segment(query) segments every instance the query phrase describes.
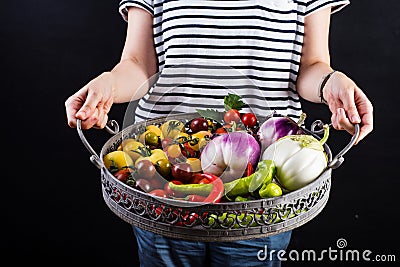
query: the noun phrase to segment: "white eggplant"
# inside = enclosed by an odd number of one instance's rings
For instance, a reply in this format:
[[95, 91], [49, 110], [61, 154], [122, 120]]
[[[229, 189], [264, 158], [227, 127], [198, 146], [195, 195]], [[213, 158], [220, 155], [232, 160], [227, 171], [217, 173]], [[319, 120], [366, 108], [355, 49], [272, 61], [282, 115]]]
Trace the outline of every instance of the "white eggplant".
[[269, 159], [274, 161], [277, 169], [276, 178], [279, 182], [286, 190], [291, 191], [299, 189], [315, 180], [326, 168], [328, 159], [324, 150], [323, 145], [329, 137], [329, 125], [324, 125], [324, 136], [319, 140], [314, 137], [315, 136], [305, 134], [301, 135], [289, 135], [279, 139], [266, 148], [262, 155], [262, 160]]

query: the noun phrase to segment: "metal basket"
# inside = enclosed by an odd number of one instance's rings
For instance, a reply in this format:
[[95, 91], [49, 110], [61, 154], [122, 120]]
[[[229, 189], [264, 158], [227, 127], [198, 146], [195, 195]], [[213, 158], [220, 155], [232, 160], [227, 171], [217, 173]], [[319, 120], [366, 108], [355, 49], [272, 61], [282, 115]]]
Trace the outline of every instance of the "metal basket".
[[[83, 134], [80, 119], [77, 123], [78, 133], [83, 143], [91, 154], [90, 161], [101, 170], [101, 183], [104, 201], [113, 212], [124, 221], [139, 228], [169, 237], [194, 241], [231, 241], [244, 240], [269, 236], [297, 228], [315, 218], [324, 208], [328, 200], [331, 187], [331, 177], [332, 169], [338, 168], [343, 161], [343, 155], [354, 145], [359, 133], [359, 125], [355, 125], [355, 133], [345, 148], [333, 157], [328, 145], [323, 145], [329, 159], [328, 166], [316, 180], [300, 189], [275, 198], [254, 200], [245, 202], [234, 202], [197, 205], [198, 206], [187, 205], [186, 201], [156, 197], [131, 187], [116, 179], [107, 169], [103, 163], [103, 156], [108, 153], [117, 149], [123, 140], [136, 137], [139, 132], [145, 125], [154, 124], [159, 124], [165, 121], [167, 117], [162, 117], [134, 124], [120, 131], [117, 123], [112, 120], [105, 129], [114, 135], [105, 143], [101, 150], [100, 157], [91, 147]], [[319, 138], [323, 123], [318, 120], [313, 123], [310, 130], [303, 128], [303, 130]], [[185, 122], [199, 115], [197, 113], [168, 116], [168, 119], [175, 119]], [[261, 124], [267, 117], [256, 116]]]

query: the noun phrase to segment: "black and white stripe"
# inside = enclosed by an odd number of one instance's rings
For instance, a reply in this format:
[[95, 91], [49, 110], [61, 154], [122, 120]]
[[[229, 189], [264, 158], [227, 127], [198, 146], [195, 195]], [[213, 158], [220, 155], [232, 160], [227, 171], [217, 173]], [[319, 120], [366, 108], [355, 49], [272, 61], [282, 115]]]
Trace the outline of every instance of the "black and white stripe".
[[192, 112], [196, 109], [210, 108], [223, 109], [223, 98], [228, 92], [240, 95], [247, 105], [245, 109], [260, 114], [266, 115], [273, 110], [297, 119], [301, 113], [301, 103], [295, 87], [299, 68], [304, 32], [304, 17], [322, 8], [330, 6], [334, 13], [349, 4], [348, 0], [183, 0], [122, 0], [119, 6], [119, 10], [124, 19], [127, 20], [127, 9], [132, 6], [141, 8], [153, 15], [153, 24], [155, 47], [158, 58], [160, 77], [147, 95], [140, 100], [136, 112], [136, 120], [140, 120], [182, 112]]

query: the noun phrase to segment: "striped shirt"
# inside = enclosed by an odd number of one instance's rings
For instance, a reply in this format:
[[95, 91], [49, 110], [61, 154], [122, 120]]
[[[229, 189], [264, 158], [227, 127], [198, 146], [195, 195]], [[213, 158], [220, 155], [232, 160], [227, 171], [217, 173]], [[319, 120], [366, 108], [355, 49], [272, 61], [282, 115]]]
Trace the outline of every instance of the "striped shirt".
[[331, 7], [334, 13], [350, 3], [346, 0], [122, 0], [119, 5], [119, 12], [127, 22], [127, 11], [129, 7], [139, 7], [153, 15], [153, 31], [159, 71], [156, 82], [145, 96], [139, 100], [135, 113], [135, 121], [178, 113], [195, 112], [196, 109], [210, 109], [224, 110], [223, 99], [229, 92], [241, 96], [245, 106], [243, 112], [252, 110], [255, 114], [268, 115], [272, 111], [298, 119], [302, 111], [300, 99], [296, 89], [296, 82], [298, 74], [304, 34], [304, 20], [306, 16], [322, 8]]

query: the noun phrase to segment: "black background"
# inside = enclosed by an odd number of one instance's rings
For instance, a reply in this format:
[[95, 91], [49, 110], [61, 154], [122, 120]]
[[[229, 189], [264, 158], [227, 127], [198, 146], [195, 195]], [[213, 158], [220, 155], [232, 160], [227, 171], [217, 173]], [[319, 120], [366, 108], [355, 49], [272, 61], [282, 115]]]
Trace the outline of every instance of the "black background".
[[[109, 266], [137, 266], [136, 244], [130, 226], [110, 211], [101, 197], [100, 172], [89, 160], [90, 155], [81, 142], [76, 131], [67, 127], [64, 105], [65, 99], [97, 75], [113, 67], [118, 61], [124, 41], [126, 24], [118, 14], [118, 1], [22, 1], [3, 2], [0, 10], [1, 48], [0, 74], [2, 119], [1, 126], [2, 142], [1, 229], [1, 261], [8, 259], [17, 267], [24, 261], [34, 264]], [[399, 120], [398, 106], [399, 88], [398, 84], [400, 55], [398, 51], [400, 38], [400, 2], [396, 0], [375, 1], [371, 0], [353, 0], [352, 4], [333, 16], [331, 26], [331, 48], [332, 66], [350, 75], [372, 100], [375, 114], [375, 129], [366, 139], [349, 151], [342, 166], [333, 171], [331, 193], [327, 206], [315, 219], [294, 231], [290, 248], [300, 251], [307, 249], [321, 251], [330, 247], [335, 249], [338, 238], [346, 239], [348, 249], [371, 250], [374, 254], [396, 255], [399, 262], [397, 239], [399, 235], [398, 202], [399, 176], [398, 135], [394, 128]], [[330, 120], [326, 106], [304, 103], [308, 125], [315, 119]], [[90, 130], [84, 134], [98, 152], [111, 135], [102, 130]], [[350, 135], [333, 130], [328, 143], [335, 153], [349, 141]], [[126, 104], [112, 107], [110, 117], [122, 123]], [[324, 265], [347, 266], [355, 262], [324, 261]], [[309, 266], [311, 262], [287, 262], [282, 266]], [[384, 267], [390, 263], [380, 263]]]

